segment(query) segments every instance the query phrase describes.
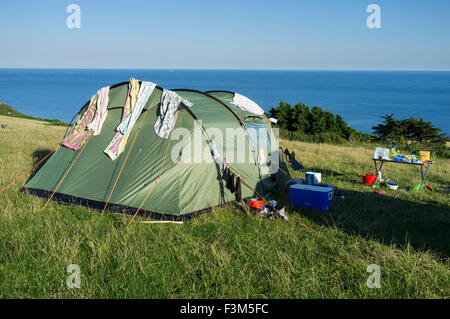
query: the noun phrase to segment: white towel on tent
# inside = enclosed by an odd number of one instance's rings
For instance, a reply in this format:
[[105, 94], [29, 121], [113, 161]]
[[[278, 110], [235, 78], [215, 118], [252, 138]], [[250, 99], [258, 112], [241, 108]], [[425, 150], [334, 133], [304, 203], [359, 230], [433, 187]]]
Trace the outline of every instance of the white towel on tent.
[[164, 89], [161, 97], [160, 114], [154, 126], [155, 132], [158, 136], [162, 137], [167, 139], [175, 125], [178, 108], [181, 103], [190, 108], [194, 104], [182, 98], [175, 92], [168, 90]]
[[107, 116], [107, 108], [109, 100], [109, 94], [110, 88], [109, 86], [101, 88], [97, 93], [98, 95], [98, 99], [97, 101], [95, 117], [94, 118], [90, 124], [88, 124], [87, 128], [93, 131], [93, 135], [96, 136], [100, 134], [102, 127]]
[[122, 135], [126, 135], [129, 131], [131, 131], [135, 124], [150, 96], [154, 90], [157, 85], [151, 82], [142, 81], [135, 106], [133, 108], [130, 115], [123, 121], [119, 125], [116, 130], [122, 134]]
[[246, 97], [238, 93], [235, 93], [233, 99], [234, 100], [230, 102], [239, 108], [248, 112], [258, 115], [262, 115], [264, 114], [264, 110], [257, 104], [253, 101]]

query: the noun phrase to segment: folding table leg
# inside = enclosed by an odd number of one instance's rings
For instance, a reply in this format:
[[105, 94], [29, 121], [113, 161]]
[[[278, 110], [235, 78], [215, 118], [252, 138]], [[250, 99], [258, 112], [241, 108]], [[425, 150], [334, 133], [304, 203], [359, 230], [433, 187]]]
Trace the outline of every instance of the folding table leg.
[[[381, 170], [384, 162], [382, 160], [380, 165], [378, 168], [377, 162], [375, 159], [374, 162], [376, 173], [377, 179], [375, 180], [378, 180], [379, 173]], [[378, 181], [381, 182], [381, 180]]]
[[422, 179], [421, 185], [419, 189], [421, 191], [422, 191], [423, 186], [427, 184], [425, 184], [427, 174], [430, 164], [429, 162], [426, 167], [425, 173], [424, 175], [423, 169], [423, 165], [421, 165], [421, 169]]

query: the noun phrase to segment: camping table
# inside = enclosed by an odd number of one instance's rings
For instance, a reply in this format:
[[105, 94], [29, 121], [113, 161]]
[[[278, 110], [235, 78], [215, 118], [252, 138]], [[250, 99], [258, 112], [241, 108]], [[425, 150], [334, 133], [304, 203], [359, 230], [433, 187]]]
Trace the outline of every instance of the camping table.
[[[373, 158], [374, 163], [376, 171], [376, 175], [378, 176], [378, 172], [380, 172], [384, 163], [393, 163], [400, 164], [415, 165], [419, 165], [421, 169], [421, 175], [422, 179], [419, 191], [422, 191], [423, 186], [426, 185], [425, 182], [427, 174], [428, 171], [430, 166], [432, 165], [434, 161], [430, 160], [426, 162], [419, 163], [409, 162], [400, 162], [393, 160], [381, 159]], [[379, 168], [377, 162], [381, 162], [379, 166]], [[425, 167], [425, 173], [424, 170], [424, 165]]]

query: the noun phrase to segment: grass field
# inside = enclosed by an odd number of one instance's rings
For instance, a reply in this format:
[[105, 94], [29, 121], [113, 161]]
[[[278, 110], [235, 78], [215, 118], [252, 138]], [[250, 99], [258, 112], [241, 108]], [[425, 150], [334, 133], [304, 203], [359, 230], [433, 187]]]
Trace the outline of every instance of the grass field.
[[[373, 171], [372, 148], [284, 142], [290, 150], [294, 150], [308, 170], [320, 171], [324, 182], [335, 184], [345, 195], [345, 199], [334, 199], [329, 212], [294, 209], [288, 203], [287, 189], [281, 186], [268, 198], [279, 200], [286, 208], [289, 221], [261, 219], [243, 205], [230, 205], [197, 217], [181, 225], [134, 223], [128, 232], [124, 229], [130, 217], [110, 214], [100, 219], [98, 212], [79, 207], [71, 207], [52, 203], [43, 211], [44, 200], [18, 192], [30, 174], [24, 174], [14, 186], [0, 194], [0, 298], [39, 298], [450, 298], [450, 242], [449, 238], [450, 220], [449, 194], [435, 192], [413, 193], [389, 190], [387, 195], [378, 195], [361, 184], [361, 175]], [[0, 124], [7, 124], [0, 131], [0, 189], [40, 159], [61, 140], [65, 128], [31, 120], [0, 116]], [[419, 182], [419, 173], [416, 167], [386, 164], [383, 176], [403, 184], [414, 185]], [[438, 159], [429, 172], [428, 184], [435, 187], [450, 185], [450, 160]], [[81, 289], [66, 288], [67, 268], [69, 264], [79, 264], [81, 271]], [[365, 283], [369, 274], [366, 270], [369, 264], [378, 264], [381, 270], [381, 288], [369, 289]], [[291, 172], [294, 178], [302, 176], [300, 172]], [[315, 231], [306, 230], [300, 223], [307, 225]]]

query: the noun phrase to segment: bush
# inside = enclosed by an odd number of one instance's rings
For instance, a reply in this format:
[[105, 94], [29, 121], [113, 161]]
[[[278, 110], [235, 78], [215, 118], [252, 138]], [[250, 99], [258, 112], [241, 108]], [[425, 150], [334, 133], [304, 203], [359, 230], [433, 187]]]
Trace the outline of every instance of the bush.
[[326, 111], [317, 106], [310, 107], [302, 103], [298, 103], [293, 107], [289, 104], [285, 102], [280, 102], [278, 106], [270, 110], [270, 116], [277, 119], [281, 137], [291, 140], [299, 140], [307, 142], [324, 143], [340, 144], [348, 142], [363, 141], [370, 141], [370, 135], [359, 132], [349, 126], [340, 115], [334, 115], [331, 110]]
[[435, 151], [434, 154], [437, 157], [446, 158], [450, 158], [450, 149], [446, 148], [447, 149], [443, 149]]
[[410, 118], [399, 120], [394, 119], [393, 114], [381, 116], [384, 120], [382, 124], [372, 127], [375, 138], [376, 141], [404, 145], [412, 145], [416, 144], [420, 148], [423, 146], [431, 147], [435, 149], [445, 148], [446, 140], [441, 128], [434, 127], [431, 122], [425, 122], [421, 117], [420, 119]]

